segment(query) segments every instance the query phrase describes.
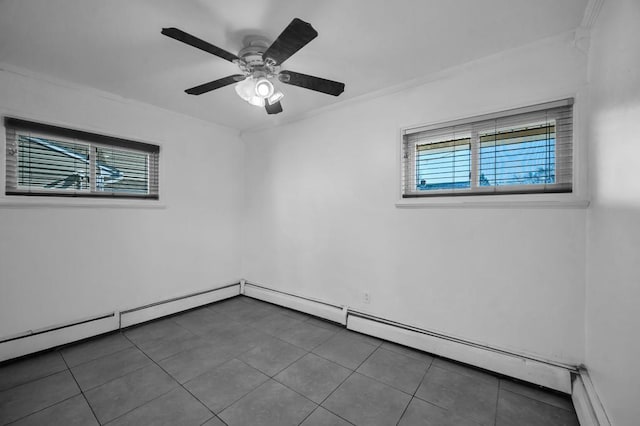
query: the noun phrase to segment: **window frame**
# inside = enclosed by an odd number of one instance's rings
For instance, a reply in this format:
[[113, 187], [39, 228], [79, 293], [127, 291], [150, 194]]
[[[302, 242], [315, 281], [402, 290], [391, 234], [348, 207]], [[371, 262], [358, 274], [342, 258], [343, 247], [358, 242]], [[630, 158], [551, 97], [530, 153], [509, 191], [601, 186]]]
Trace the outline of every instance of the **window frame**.
[[[466, 206], [495, 207], [529, 206], [536, 207], [586, 207], [589, 203], [585, 196], [586, 192], [584, 185], [584, 159], [578, 157], [580, 151], [575, 143], [578, 126], [576, 124], [576, 110], [573, 96], [568, 98], [480, 115], [423, 125], [401, 127], [397, 146], [398, 196], [397, 207], [462, 207]], [[572, 127], [571, 138], [571, 150], [566, 154], [572, 156], [571, 181], [571, 191], [561, 187], [562, 181], [555, 185], [557, 190], [547, 184], [501, 185], [492, 185], [485, 190], [479, 185], [480, 153], [480, 135], [485, 129], [481, 128], [482, 122], [548, 110], [571, 106], [573, 115], [570, 121]], [[422, 144], [424, 140], [409, 141], [407, 136], [423, 132], [440, 131], [445, 135], [447, 127], [452, 129], [456, 126], [468, 126], [467, 134], [471, 134], [470, 189], [457, 188], [453, 191], [449, 189], [424, 191], [420, 194], [415, 188], [416, 170], [409, 171], [416, 168], [415, 158], [405, 158], [406, 153], [415, 153], [415, 146]], [[556, 164], [563, 160], [556, 146]], [[536, 190], [546, 185], [546, 192]], [[407, 191], [407, 187], [414, 187], [413, 191]], [[519, 122], [512, 126], [517, 127]], [[407, 144], [411, 144], [407, 150]]]
[[[9, 116], [4, 116], [5, 133], [4, 186], [3, 198], [6, 204], [14, 204], [14, 200], [37, 199], [87, 199], [87, 203], [98, 205], [104, 204], [100, 199], [121, 202], [131, 202], [135, 200], [141, 203], [149, 203], [160, 201], [160, 145], [143, 142], [47, 124], [22, 119]], [[51, 188], [37, 188], [33, 189], [19, 184], [19, 147], [9, 145], [17, 142], [19, 135], [35, 136], [40, 138], [88, 146], [89, 189], [72, 190]], [[97, 165], [97, 152], [99, 148], [104, 148], [145, 154], [147, 158], [147, 194], [112, 191], [97, 191], [96, 169]], [[8, 181], [10, 161], [14, 162], [16, 176], [12, 177], [15, 187]], [[15, 160], [10, 160], [9, 156], [15, 150]], [[15, 137], [9, 138], [10, 131], [14, 133]]]

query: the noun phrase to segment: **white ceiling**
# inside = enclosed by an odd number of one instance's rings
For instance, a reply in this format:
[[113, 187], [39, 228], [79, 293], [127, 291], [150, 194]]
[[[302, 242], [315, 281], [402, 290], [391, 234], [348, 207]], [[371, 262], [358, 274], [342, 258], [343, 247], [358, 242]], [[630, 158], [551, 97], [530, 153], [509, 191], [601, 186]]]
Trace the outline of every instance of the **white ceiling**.
[[[589, 0], [219, 0], [0, 0], [0, 62], [83, 86], [88, 86], [241, 130], [280, 123], [329, 105], [425, 76], [443, 69], [577, 28]], [[200, 96], [186, 95], [184, 89], [236, 73], [234, 64], [164, 36], [160, 32], [163, 27], [176, 27], [236, 54], [246, 35], [259, 35], [274, 40], [294, 17], [310, 22], [320, 35], [287, 61], [282, 68], [344, 82], [346, 91], [338, 98], [281, 83], [284, 113], [268, 116], [263, 109], [251, 106], [240, 99], [231, 85]]]

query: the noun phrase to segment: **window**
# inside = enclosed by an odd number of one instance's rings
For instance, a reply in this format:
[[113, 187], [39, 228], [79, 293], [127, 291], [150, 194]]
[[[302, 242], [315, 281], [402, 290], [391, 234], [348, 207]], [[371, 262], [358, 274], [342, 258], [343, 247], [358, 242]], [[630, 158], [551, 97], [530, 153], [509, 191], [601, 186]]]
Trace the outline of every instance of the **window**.
[[417, 197], [517, 193], [572, 192], [572, 98], [555, 102], [425, 127], [403, 129], [402, 186], [404, 198]]
[[19, 195], [127, 198], [159, 199], [158, 177], [159, 146], [135, 141], [128, 140], [5, 117], [6, 137], [6, 195]]

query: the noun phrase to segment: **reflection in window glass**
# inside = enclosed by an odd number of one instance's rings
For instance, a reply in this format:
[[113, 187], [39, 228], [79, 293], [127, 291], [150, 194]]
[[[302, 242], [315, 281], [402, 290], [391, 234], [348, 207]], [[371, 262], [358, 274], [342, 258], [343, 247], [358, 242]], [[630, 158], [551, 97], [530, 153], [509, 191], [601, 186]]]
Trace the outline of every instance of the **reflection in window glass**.
[[534, 184], [555, 184], [555, 122], [541, 124], [480, 134], [479, 186], [521, 185]]
[[470, 171], [471, 159], [470, 138], [466, 138], [416, 145], [416, 190], [428, 190], [470, 188]]
[[89, 145], [30, 136], [20, 135], [18, 139], [18, 186], [36, 189], [41, 189], [73, 191], [89, 190], [90, 171], [89, 164]]

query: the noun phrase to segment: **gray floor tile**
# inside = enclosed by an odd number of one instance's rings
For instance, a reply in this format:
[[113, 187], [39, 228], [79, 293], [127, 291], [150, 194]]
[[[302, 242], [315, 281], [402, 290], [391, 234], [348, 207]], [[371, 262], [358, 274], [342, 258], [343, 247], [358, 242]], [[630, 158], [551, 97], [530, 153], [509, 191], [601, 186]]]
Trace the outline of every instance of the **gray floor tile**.
[[56, 351], [46, 353], [14, 362], [6, 364], [0, 368], [0, 391], [6, 390], [13, 387], [65, 370], [67, 367], [60, 353]]
[[300, 426], [348, 426], [352, 424], [321, 407], [318, 407]]
[[471, 420], [455, 414], [450, 411], [421, 400], [417, 398], [413, 398], [397, 426], [479, 426], [479, 424]]
[[212, 413], [195, 398], [182, 388], [177, 388], [131, 411], [108, 424], [110, 426], [137, 426], [142, 425], [165, 426], [199, 426], [204, 422], [213, 417]]
[[123, 414], [148, 402], [178, 386], [177, 382], [155, 365], [151, 365], [88, 391], [85, 395], [96, 416], [101, 423], [105, 423]]
[[341, 332], [335, 335], [313, 350], [314, 353], [348, 368], [355, 370], [369, 355], [375, 351], [376, 346], [368, 343], [359, 339], [355, 339], [349, 334], [345, 334]]
[[377, 347], [382, 343], [382, 340], [375, 337], [371, 336], [347, 329], [343, 329], [340, 333], [346, 336], [368, 343]]
[[409, 395], [355, 372], [321, 405], [328, 410], [357, 425], [370, 426], [378, 425], [382, 426], [395, 425], [398, 421], [411, 399]]
[[375, 379], [410, 394], [414, 393], [420, 384], [423, 377], [429, 365], [427, 361], [414, 359], [396, 352], [393, 352], [379, 347], [356, 371], [360, 373]]
[[225, 348], [225, 350], [237, 356], [257, 346], [272, 340], [273, 337], [254, 328], [249, 328], [245, 326], [243, 330], [231, 331], [202, 337]]
[[498, 378], [490, 373], [464, 364], [451, 361], [441, 358], [435, 357], [432, 363], [433, 366], [467, 376], [476, 378], [481, 379], [493, 384], [497, 384], [499, 380]]
[[241, 361], [234, 359], [186, 383], [184, 386], [188, 390], [215, 413], [218, 413], [269, 379], [270, 378], [257, 370]]
[[323, 343], [335, 334], [335, 332], [303, 321], [302, 323], [291, 328], [276, 333], [276, 336], [282, 340], [309, 351]]
[[558, 394], [553, 392], [544, 390], [543, 388], [532, 385], [517, 382], [507, 379], [500, 379], [500, 390], [507, 390], [557, 407], [570, 411], [574, 411], [574, 409], [570, 396]]
[[115, 353], [80, 365], [71, 369], [76, 380], [83, 391], [96, 387], [116, 378], [120, 377], [145, 366], [152, 364], [152, 361], [143, 353], [135, 347], [130, 347]]
[[152, 340], [137, 344], [140, 349], [156, 362], [168, 357], [189, 349], [200, 346], [205, 342], [200, 336], [196, 335], [185, 329], [181, 328], [177, 331], [157, 339]]
[[482, 378], [474, 377], [443, 369], [432, 365], [429, 369], [422, 383], [416, 392], [416, 396], [428, 402], [451, 411], [455, 414], [468, 418], [483, 425], [493, 425], [495, 420], [498, 389], [497, 381], [492, 383]]
[[401, 345], [392, 342], [384, 341], [381, 346], [384, 349], [399, 353], [412, 358], [419, 360], [425, 361], [429, 364], [433, 363], [434, 358], [433, 356], [424, 352]]
[[200, 375], [233, 358], [233, 354], [227, 351], [225, 347], [212, 343], [208, 344], [184, 351], [158, 362], [161, 367], [182, 384]]
[[273, 378], [317, 403], [320, 403], [344, 381], [352, 372], [352, 371], [339, 365], [324, 359], [314, 354], [309, 353], [291, 365]]
[[0, 392], [0, 424], [3, 425], [39, 411], [71, 397], [79, 393], [80, 391], [70, 372], [66, 370], [61, 372]]
[[219, 313], [215, 313], [207, 308], [200, 308], [183, 313], [172, 317], [172, 320], [179, 325], [195, 334], [205, 334], [217, 331], [218, 325], [222, 322], [226, 322], [227, 318], [223, 315]]
[[262, 306], [261, 304], [253, 303], [248, 303], [241, 300], [234, 299], [210, 306], [209, 309], [217, 313], [221, 313], [231, 320], [245, 324], [255, 322], [272, 314], [274, 310], [268, 306]]
[[270, 315], [259, 320], [253, 324], [256, 328], [268, 334], [272, 335], [276, 335], [284, 330], [291, 329], [292, 327], [296, 327], [303, 323], [302, 321], [280, 313], [274, 313]]
[[305, 322], [319, 327], [325, 328], [332, 331], [337, 332], [345, 330], [345, 328], [343, 325], [327, 320], [320, 318], [311, 317]]
[[526, 425], [527, 426], [579, 426], [579, 423], [574, 412], [568, 411], [509, 391], [503, 390], [499, 393], [496, 426]]
[[277, 426], [298, 425], [316, 408], [316, 404], [273, 380], [269, 380], [253, 391], [220, 413], [219, 417], [230, 426], [244, 426], [248, 425]]
[[120, 333], [115, 333], [104, 336], [102, 336], [71, 346], [62, 349], [61, 353], [69, 367], [73, 367], [78, 365], [119, 351], [128, 347], [132, 346], [131, 342]]
[[282, 314], [301, 321], [305, 321], [311, 318], [309, 315], [303, 312], [298, 311], [291, 309], [283, 308], [281, 312]]
[[272, 338], [242, 354], [238, 358], [269, 376], [273, 376], [306, 354], [307, 351], [275, 338]]
[[136, 344], [141, 345], [176, 333], [180, 333], [184, 331], [184, 328], [177, 324], [170, 318], [156, 320], [126, 329], [123, 334], [130, 340]]
[[86, 401], [82, 395], [77, 395], [66, 400], [22, 419], [12, 424], [12, 426], [40, 426], [44, 425], [49, 426], [95, 426], [99, 425]]

